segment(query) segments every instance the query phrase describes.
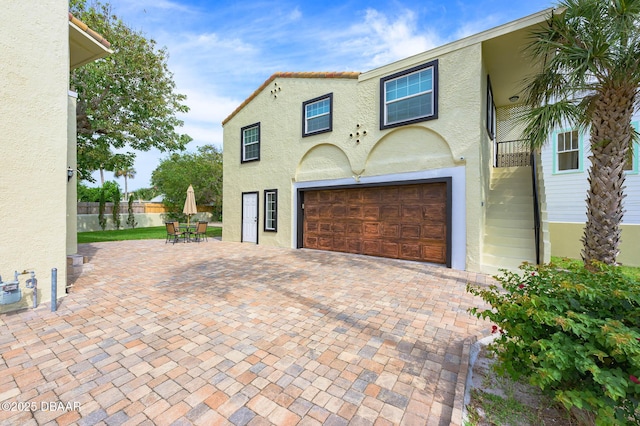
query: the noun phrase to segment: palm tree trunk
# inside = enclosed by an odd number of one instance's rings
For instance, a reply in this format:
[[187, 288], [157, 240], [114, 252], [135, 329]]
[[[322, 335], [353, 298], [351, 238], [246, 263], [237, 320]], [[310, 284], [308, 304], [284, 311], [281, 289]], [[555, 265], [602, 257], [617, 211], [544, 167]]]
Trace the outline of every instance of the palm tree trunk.
[[590, 138], [591, 152], [589, 159], [591, 163], [589, 171], [589, 188], [587, 194], [587, 219], [582, 240], [583, 245], [582, 258], [588, 267], [594, 260], [610, 265], [615, 265], [621, 239], [621, 224], [624, 212], [623, 206], [625, 174], [623, 169], [626, 157], [631, 146], [631, 118], [633, 111], [633, 101], [635, 94], [633, 88], [623, 87], [611, 87], [604, 90], [595, 102]]

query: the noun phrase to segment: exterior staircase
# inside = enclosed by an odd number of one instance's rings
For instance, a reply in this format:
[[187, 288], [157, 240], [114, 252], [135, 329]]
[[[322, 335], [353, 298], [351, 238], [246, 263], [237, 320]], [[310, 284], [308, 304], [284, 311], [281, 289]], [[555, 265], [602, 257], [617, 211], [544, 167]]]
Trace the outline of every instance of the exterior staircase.
[[493, 168], [491, 172], [490, 190], [487, 197], [485, 228], [483, 238], [482, 269], [484, 273], [497, 274], [501, 268], [516, 271], [523, 261], [536, 263], [532, 185], [530, 167], [505, 167], [503, 168]]

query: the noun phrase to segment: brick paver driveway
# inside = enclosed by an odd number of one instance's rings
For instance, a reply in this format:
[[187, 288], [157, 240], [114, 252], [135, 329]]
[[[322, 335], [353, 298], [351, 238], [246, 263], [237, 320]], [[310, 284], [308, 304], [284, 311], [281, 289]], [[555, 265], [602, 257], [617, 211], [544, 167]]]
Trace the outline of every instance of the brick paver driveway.
[[13, 425], [80, 424], [312, 425], [371, 424], [446, 425], [451, 421], [464, 338], [486, 334], [489, 325], [472, 318], [465, 310], [480, 301], [465, 293], [466, 282], [484, 282], [486, 277], [426, 264], [337, 253], [286, 249], [216, 241], [197, 244], [168, 244], [157, 240], [80, 245], [80, 252], [90, 258], [90, 264], [54, 314], [48, 306], [0, 317], [0, 423]]

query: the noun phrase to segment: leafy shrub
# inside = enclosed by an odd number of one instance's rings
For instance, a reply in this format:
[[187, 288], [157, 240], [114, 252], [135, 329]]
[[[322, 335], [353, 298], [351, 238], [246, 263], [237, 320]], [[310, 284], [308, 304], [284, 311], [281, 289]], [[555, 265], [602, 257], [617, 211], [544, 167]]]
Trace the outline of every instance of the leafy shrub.
[[128, 206], [128, 214], [127, 223], [131, 228], [135, 228], [137, 224], [133, 210], [133, 195], [129, 195]]
[[98, 221], [101, 228], [104, 231], [106, 227], [107, 220], [105, 216], [106, 203], [105, 196], [105, 192], [104, 188], [100, 188], [99, 199], [99, 210]]
[[113, 198], [112, 216], [114, 224], [114, 228], [117, 230], [119, 229], [121, 224], [120, 209], [120, 201], [121, 195], [118, 187], [118, 189], [112, 194]]
[[519, 274], [506, 271], [495, 277], [501, 284], [482, 287], [467, 285], [467, 291], [478, 296], [493, 307], [482, 311], [475, 307], [469, 311], [479, 318], [489, 319], [495, 324], [492, 331], [501, 333], [492, 347], [498, 358], [498, 368], [515, 380], [525, 378], [532, 384], [548, 392], [568, 409], [576, 408], [595, 413], [597, 425], [620, 424], [640, 424], [640, 378], [640, 282], [622, 274], [614, 267], [599, 265], [594, 273], [579, 265], [569, 265], [567, 269], [560, 269], [551, 264], [537, 267], [524, 263]]

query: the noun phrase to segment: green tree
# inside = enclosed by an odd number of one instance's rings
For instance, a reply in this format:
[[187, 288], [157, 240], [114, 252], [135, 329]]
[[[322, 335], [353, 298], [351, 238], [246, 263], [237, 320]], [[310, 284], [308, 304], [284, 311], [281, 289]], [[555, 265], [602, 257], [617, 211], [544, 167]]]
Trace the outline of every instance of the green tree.
[[176, 131], [183, 123], [175, 114], [188, 112], [188, 107], [184, 103], [186, 96], [175, 92], [173, 77], [167, 66], [168, 54], [166, 48], [158, 49], [154, 40], [145, 38], [142, 33], [132, 30], [111, 12], [111, 5], [97, 2], [88, 7], [85, 0], [70, 0], [70, 12], [108, 40], [114, 53], [105, 58], [73, 70], [70, 79], [71, 87], [78, 93], [77, 110], [77, 130], [78, 170], [83, 179], [92, 181], [91, 172], [95, 170], [114, 170], [127, 162], [131, 164], [134, 157], [133, 150], [145, 151], [157, 147], [161, 152], [183, 150], [191, 138]]
[[131, 228], [135, 228], [137, 224], [133, 210], [133, 196], [128, 197], [128, 214], [127, 223]]
[[549, 18], [548, 25], [534, 33], [528, 50], [536, 62], [543, 64], [542, 69], [533, 77], [526, 90], [526, 103], [532, 108], [525, 118], [526, 127], [525, 136], [530, 138], [534, 147], [542, 146], [553, 129], [570, 122], [590, 131], [591, 163], [587, 196], [587, 220], [582, 240], [583, 246], [582, 257], [587, 266], [596, 260], [613, 266], [619, 253], [620, 225], [624, 213], [622, 204], [625, 175], [623, 167], [632, 143], [638, 136], [630, 124], [640, 86], [640, 0], [563, 0], [558, 3], [560, 9]]
[[105, 216], [106, 201], [105, 188], [101, 186], [99, 194], [99, 210], [98, 221], [101, 228], [104, 231], [106, 227], [107, 220]]
[[124, 166], [126, 167], [119, 168], [114, 172], [114, 176], [117, 177], [124, 177], [125, 185], [125, 199], [129, 200], [128, 185], [128, 179], [132, 179], [136, 176], [136, 171], [133, 167], [129, 166]]
[[141, 188], [131, 193], [136, 198], [143, 200], [150, 200], [161, 194], [161, 192], [156, 188], [153, 187], [149, 188]]
[[100, 202], [100, 194], [103, 190], [105, 193], [105, 199], [109, 200], [113, 199], [115, 192], [120, 193], [120, 188], [117, 182], [113, 181], [107, 181], [100, 187], [88, 187], [84, 184], [78, 183], [78, 201], [87, 202]]
[[121, 224], [120, 211], [120, 202], [121, 194], [119, 190], [117, 192], [113, 193], [113, 196], [112, 201], [113, 199], [112, 215], [114, 226], [114, 227], [117, 231], [119, 229]]
[[173, 154], [168, 158], [163, 160], [152, 174], [152, 185], [158, 189], [164, 196], [164, 203], [175, 218], [182, 218], [182, 211], [186, 197], [186, 192], [189, 185], [193, 184], [197, 205], [210, 205], [218, 207], [222, 205], [222, 153], [215, 146], [206, 145], [198, 148], [197, 153]]

